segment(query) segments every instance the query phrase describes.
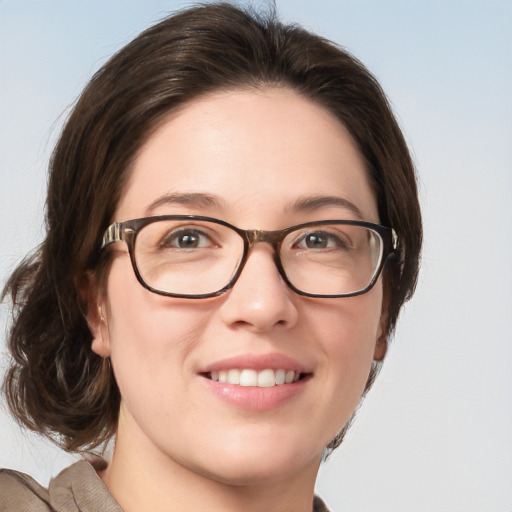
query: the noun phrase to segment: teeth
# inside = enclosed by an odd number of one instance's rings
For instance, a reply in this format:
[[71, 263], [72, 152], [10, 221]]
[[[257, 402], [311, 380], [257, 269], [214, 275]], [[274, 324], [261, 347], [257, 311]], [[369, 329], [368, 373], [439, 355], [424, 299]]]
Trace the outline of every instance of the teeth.
[[257, 386], [258, 382], [258, 374], [255, 370], [249, 369], [245, 369], [241, 371], [240, 376], [240, 380], [239, 384], [242, 386], [246, 387], [251, 386]]
[[266, 370], [264, 370], [258, 373], [257, 382], [258, 387], [271, 387], [275, 385], [276, 380], [274, 371], [270, 369]]
[[228, 371], [227, 379], [227, 383], [236, 385], [240, 384], [240, 371], [236, 369], [232, 369]]
[[232, 369], [228, 370], [212, 371], [210, 375], [211, 380], [234, 385], [238, 385], [246, 387], [272, 387], [276, 385], [290, 384], [299, 381], [300, 373], [292, 370], [276, 369], [278, 370], [268, 369], [258, 371], [251, 369]]

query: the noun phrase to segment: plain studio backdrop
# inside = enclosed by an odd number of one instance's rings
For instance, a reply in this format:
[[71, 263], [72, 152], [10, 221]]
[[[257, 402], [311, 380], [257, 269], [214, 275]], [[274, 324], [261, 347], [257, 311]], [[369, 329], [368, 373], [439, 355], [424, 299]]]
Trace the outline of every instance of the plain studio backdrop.
[[[367, 512], [512, 512], [512, 235], [512, 91], [512, 2], [508, 0], [455, 1], [277, 0], [278, 9], [284, 21], [296, 21], [348, 48], [368, 66], [385, 88], [417, 162], [425, 226], [425, 244], [421, 277], [414, 300], [405, 308], [381, 375], [341, 448], [321, 470], [317, 489], [334, 511]], [[0, 0], [0, 278], [3, 282], [22, 256], [41, 241], [47, 160], [69, 108], [90, 76], [108, 57], [154, 21], [189, 2], [165, 0], [89, 1], [85, 2]], [[2, 409], [0, 413], [0, 466], [23, 470], [47, 485], [49, 478], [74, 459], [31, 434], [23, 433]], [[0, 308], [2, 332], [8, 315], [5, 305]], [[6, 365], [5, 344], [2, 340], [2, 365]]]

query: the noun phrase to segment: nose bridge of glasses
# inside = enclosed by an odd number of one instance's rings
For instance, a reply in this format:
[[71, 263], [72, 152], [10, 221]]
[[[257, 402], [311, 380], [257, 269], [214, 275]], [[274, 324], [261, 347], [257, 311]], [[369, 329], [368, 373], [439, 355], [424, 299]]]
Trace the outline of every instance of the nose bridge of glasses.
[[282, 232], [280, 231], [251, 230], [246, 230], [245, 235], [248, 241], [250, 247], [258, 243], [266, 243], [271, 245], [276, 252], [282, 237]]

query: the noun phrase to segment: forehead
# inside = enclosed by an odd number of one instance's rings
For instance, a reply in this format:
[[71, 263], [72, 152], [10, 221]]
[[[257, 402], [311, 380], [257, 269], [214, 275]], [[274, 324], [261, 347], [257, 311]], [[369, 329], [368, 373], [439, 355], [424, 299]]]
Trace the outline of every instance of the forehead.
[[[170, 115], [148, 139], [137, 154], [132, 173], [119, 203], [115, 221], [155, 214], [189, 212], [218, 216], [239, 224], [247, 222], [253, 227], [273, 229], [279, 227], [261, 224], [274, 222], [291, 210], [292, 205], [308, 197], [337, 197], [356, 206], [365, 220], [378, 221], [375, 196], [370, 186], [364, 161], [344, 126], [327, 110], [288, 89], [221, 91], [198, 99]], [[215, 197], [214, 203], [169, 205], [158, 199], [164, 197], [193, 196], [195, 193]], [[337, 218], [355, 216], [354, 211], [344, 213], [337, 208]], [[152, 211], [158, 202], [158, 211]]]

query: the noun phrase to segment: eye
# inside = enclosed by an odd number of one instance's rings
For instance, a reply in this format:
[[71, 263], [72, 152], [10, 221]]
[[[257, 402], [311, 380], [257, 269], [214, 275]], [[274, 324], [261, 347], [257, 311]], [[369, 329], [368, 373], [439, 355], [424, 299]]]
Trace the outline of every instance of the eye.
[[342, 233], [335, 233], [324, 231], [315, 231], [304, 234], [296, 241], [295, 246], [301, 249], [307, 249], [318, 250], [340, 248], [348, 248], [349, 244]]
[[195, 228], [183, 228], [169, 232], [160, 243], [161, 248], [195, 249], [200, 248], [205, 248], [215, 246], [214, 243], [207, 233]]

